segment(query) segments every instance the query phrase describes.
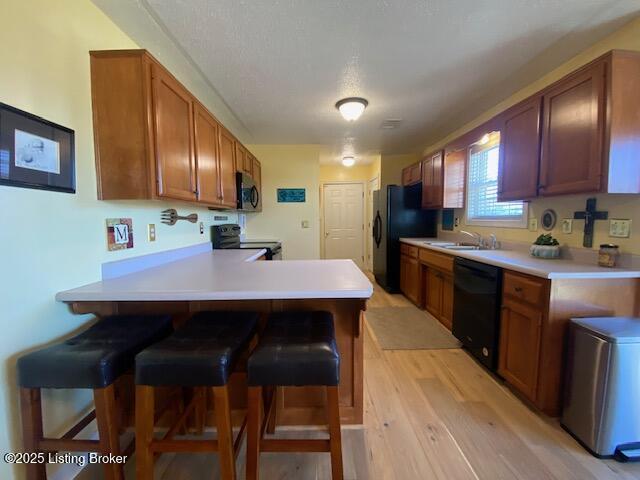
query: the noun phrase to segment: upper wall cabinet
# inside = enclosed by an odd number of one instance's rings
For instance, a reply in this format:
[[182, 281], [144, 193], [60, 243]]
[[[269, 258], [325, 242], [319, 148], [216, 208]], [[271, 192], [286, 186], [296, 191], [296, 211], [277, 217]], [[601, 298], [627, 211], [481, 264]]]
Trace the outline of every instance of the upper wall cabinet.
[[541, 196], [584, 193], [640, 193], [640, 105], [640, 53], [614, 50], [572, 73], [498, 116], [501, 140], [499, 200], [521, 200]]
[[435, 209], [442, 208], [443, 202], [443, 151], [437, 151], [425, 157], [422, 161], [422, 208], [427, 209]]
[[413, 185], [421, 182], [422, 170], [422, 162], [418, 162], [404, 168], [402, 171], [402, 185], [404, 186]]
[[145, 50], [91, 51], [91, 80], [94, 136], [99, 200], [126, 199], [154, 199], [165, 198], [195, 202], [218, 208], [236, 208], [236, 185], [237, 151], [244, 152], [242, 169], [245, 163], [246, 150], [215, 118], [202, 104]]
[[538, 190], [538, 173], [540, 154], [540, 129], [542, 97], [538, 95], [526, 100], [505, 111], [500, 117], [500, 140], [501, 144], [499, 162], [499, 174], [498, 201], [521, 200], [536, 197]]
[[539, 190], [541, 195], [551, 195], [599, 191], [602, 187], [603, 159], [603, 145], [605, 126], [605, 62], [597, 63], [559, 82], [548, 89], [544, 95], [544, 112]]

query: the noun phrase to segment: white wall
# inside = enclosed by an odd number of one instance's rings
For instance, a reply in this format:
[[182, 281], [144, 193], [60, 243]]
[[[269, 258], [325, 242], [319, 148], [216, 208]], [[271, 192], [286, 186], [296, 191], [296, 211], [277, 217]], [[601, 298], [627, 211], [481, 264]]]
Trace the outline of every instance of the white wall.
[[[260, 160], [262, 168], [262, 191], [263, 213], [247, 214], [246, 238], [275, 238], [283, 241], [283, 258], [288, 260], [297, 259], [316, 259], [320, 257], [319, 236], [320, 215], [319, 206], [319, 159], [320, 147], [316, 145], [249, 145], [249, 149]], [[278, 203], [276, 197], [276, 188], [306, 188], [306, 203]], [[302, 228], [301, 223], [304, 219], [309, 222], [309, 228]]]
[[[75, 130], [77, 177], [77, 195], [0, 186], [0, 329], [2, 333], [0, 344], [0, 452], [21, 451], [21, 441], [15, 371], [16, 358], [23, 352], [62, 338], [86, 324], [91, 317], [72, 315], [64, 304], [54, 302], [55, 292], [99, 280], [101, 263], [107, 261], [199, 243], [209, 239], [208, 226], [213, 223], [213, 212], [178, 202], [97, 202], [92, 131], [88, 50], [96, 49], [137, 48], [136, 44], [88, 0], [23, 0], [1, 2], [0, 57], [0, 101], [30, 112]], [[50, 391], [44, 395], [46, 424], [45, 431], [60, 434], [87, 406], [90, 398], [86, 392]], [[107, 252], [105, 236], [105, 220], [109, 217], [133, 217], [135, 248], [127, 251]], [[160, 224], [160, 210], [173, 206], [183, 213], [197, 212], [207, 227], [204, 235], [199, 234], [198, 225], [182, 222], [172, 227]], [[22, 471], [0, 461], [0, 479], [22, 478]], [[149, 243], [146, 239], [146, 223], [157, 224], [157, 242]], [[180, 77], [189, 88], [193, 79]], [[234, 213], [229, 220], [237, 221]], [[205, 97], [202, 102], [212, 104]]]

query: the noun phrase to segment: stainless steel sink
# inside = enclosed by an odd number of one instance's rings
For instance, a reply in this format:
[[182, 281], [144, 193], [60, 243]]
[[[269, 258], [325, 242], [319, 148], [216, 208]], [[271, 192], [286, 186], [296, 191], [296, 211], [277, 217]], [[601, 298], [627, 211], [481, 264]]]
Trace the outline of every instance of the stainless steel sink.
[[481, 248], [482, 247], [471, 245], [446, 245], [448, 246], [443, 246], [443, 248], [451, 250], [480, 250]]

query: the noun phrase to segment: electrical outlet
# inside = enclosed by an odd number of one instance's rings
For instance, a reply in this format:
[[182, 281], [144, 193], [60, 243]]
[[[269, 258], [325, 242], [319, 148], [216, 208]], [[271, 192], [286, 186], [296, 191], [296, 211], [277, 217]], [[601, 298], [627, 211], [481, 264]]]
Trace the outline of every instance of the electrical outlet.
[[534, 217], [529, 219], [528, 226], [529, 231], [530, 231], [534, 232], [538, 230], [538, 222], [537, 218]]
[[454, 227], [459, 227], [460, 223], [460, 219], [459, 217], [455, 217], [454, 220]]
[[301, 227], [304, 228], [309, 228], [309, 221], [307, 220], [302, 220], [301, 223]]
[[631, 220], [625, 219], [611, 219], [609, 226], [609, 236], [612, 237], [622, 238], [626, 238], [630, 237], [631, 224]]
[[563, 219], [562, 222], [562, 233], [567, 234], [571, 234], [572, 232], [572, 219]]
[[155, 242], [156, 240], [156, 228], [155, 224], [148, 224], [148, 241], [151, 242]]
[[199, 228], [200, 234], [204, 234], [204, 223], [202, 222], [199, 223]]

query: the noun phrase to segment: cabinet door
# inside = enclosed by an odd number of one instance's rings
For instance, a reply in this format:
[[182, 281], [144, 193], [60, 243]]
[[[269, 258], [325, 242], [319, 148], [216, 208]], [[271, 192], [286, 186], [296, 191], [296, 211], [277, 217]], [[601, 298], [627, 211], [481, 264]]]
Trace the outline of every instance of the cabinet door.
[[154, 124], [155, 130], [155, 150], [157, 166], [158, 196], [191, 201], [196, 199], [195, 163], [193, 149], [193, 100], [189, 93], [172, 77], [158, 66], [154, 65], [152, 72]]
[[601, 177], [603, 157], [604, 117], [605, 101], [605, 63], [598, 63], [587, 70], [559, 83], [544, 94], [542, 148], [539, 191], [541, 195], [550, 195], [599, 191], [601, 187]]
[[195, 131], [195, 149], [198, 192], [198, 201], [201, 202], [216, 205], [222, 203], [222, 192], [219, 172], [218, 149], [218, 131], [219, 125], [207, 111], [197, 103], [195, 106], [195, 119], [194, 123]]
[[252, 176], [252, 164], [250, 156], [244, 147], [240, 143], [236, 141], [236, 163], [238, 171], [242, 171]]
[[467, 153], [465, 148], [460, 150], [447, 152], [444, 158], [443, 193], [442, 208], [464, 208], [465, 200], [466, 161]]
[[400, 290], [404, 295], [408, 297], [407, 292], [408, 265], [409, 256], [404, 255], [400, 255]]
[[531, 400], [535, 400], [537, 385], [542, 314], [539, 310], [508, 299], [502, 305], [499, 362], [498, 372], [513, 386], [522, 392]]
[[438, 319], [440, 319], [442, 308], [442, 300], [443, 278], [442, 273], [435, 269], [431, 268], [427, 268], [426, 273], [426, 278], [424, 294], [425, 302], [425, 308]]
[[438, 152], [423, 160], [422, 166], [423, 193], [422, 204], [423, 208], [442, 208], [443, 186], [443, 152]]
[[433, 180], [433, 174], [432, 159], [429, 157], [423, 159], [422, 164], [421, 170], [422, 180], [422, 209], [430, 208], [432, 191], [431, 187]]
[[537, 196], [540, 153], [540, 144], [541, 96], [536, 96], [513, 107], [502, 114], [500, 137], [500, 144], [498, 200], [500, 201], [529, 199]]
[[237, 191], [236, 176], [235, 147], [235, 140], [227, 130], [220, 126], [219, 128], [218, 143], [219, 165], [219, 173], [221, 182], [222, 198], [222, 203], [226, 206], [233, 208], [237, 207], [236, 198]]
[[421, 167], [422, 163], [419, 162], [404, 168], [402, 172], [402, 182], [403, 186], [412, 185], [421, 182]]
[[257, 211], [262, 211], [262, 201], [261, 178], [261, 165], [259, 161], [252, 155], [250, 155], [252, 163], [252, 167], [253, 177], [256, 187], [258, 191], [258, 202]]
[[453, 276], [444, 274], [442, 278], [442, 289], [441, 312], [440, 322], [448, 329], [451, 330], [452, 326], [454, 294], [454, 289]]
[[415, 304], [420, 304], [421, 285], [420, 284], [420, 271], [421, 267], [417, 259], [408, 257], [406, 268], [407, 272], [406, 280], [406, 290], [405, 295]]

